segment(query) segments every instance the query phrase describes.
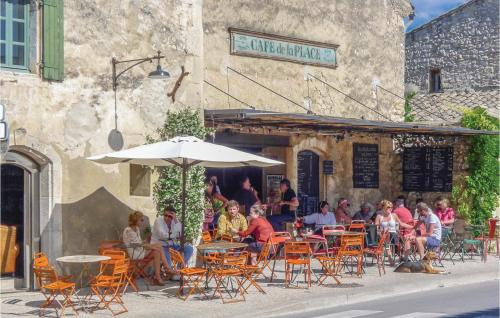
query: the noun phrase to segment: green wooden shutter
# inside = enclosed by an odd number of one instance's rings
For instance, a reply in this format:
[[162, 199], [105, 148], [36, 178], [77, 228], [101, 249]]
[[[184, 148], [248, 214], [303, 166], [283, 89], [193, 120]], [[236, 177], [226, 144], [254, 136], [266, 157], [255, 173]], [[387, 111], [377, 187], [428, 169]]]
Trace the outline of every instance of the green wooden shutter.
[[63, 0], [43, 0], [43, 68], [42, 73], [44, 79], [59, 81], [62, 81], [64, 77], [64, 27]]

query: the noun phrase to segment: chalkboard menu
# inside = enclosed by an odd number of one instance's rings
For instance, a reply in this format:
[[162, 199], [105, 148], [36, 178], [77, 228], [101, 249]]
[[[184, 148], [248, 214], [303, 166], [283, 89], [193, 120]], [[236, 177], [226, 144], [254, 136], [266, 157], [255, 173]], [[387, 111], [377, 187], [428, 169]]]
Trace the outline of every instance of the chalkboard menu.
[[301, 214], [306, 215], [317, 212], [317, 207], [319, 200], [319, 156], [313, 152], [308, 150], [299, 152], [297, 157], [298, 165], [297, 178], [298, 176], [297, 189], [297, 194], [300, 204], [298, 210]]
[[332, 175], [334, 171], [333, 162], [334, 161], [328, 160], [324, 160], [323, 163], [323, 174], [328, 175]]
[[353, 188], [379, 188], [379, 163], [378, 144], [365, 144], [353, 143]]
[[415, 147], [413, 148], [405, 148], [403, 154], [403, 191], [436, 192], [451, 192], [452, 187], [453, 169], [453, 147]]

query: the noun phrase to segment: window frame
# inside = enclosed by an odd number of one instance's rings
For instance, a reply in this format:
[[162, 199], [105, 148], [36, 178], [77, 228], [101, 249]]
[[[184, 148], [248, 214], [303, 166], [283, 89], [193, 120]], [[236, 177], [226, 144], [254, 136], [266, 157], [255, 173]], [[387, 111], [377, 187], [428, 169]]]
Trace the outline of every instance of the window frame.
[[[6, 25], [5, 30], [5, 40], [0, 40], [0, 44], [5, 44], [6, 49], [5, 54], [6, 63], [0, 63], [0, 67], [3, 69], [7, 69], [29, 71], [30, 37], [29, 38], [30, 23], [30, 0], [24, 0], [24, 19], [14, 18], [13, 15], [13, 5], [12, 1], [0, 0], [0, 1], [5, 3], [5, 16], [0, 16], [0, 20], [4, 20]], [[24, 22], [24, 42], [18, 42], [13, 40], [13, 22]], [[19, 65], [13, 64], [13, 45], [22, 45], [24, 48], [24, 65]]]
[[[430, 68], [429, 73], [429, 93], [440, 93], [443, 91], [442, 84], [442, 79], [441, 74], [442, 76], [441, 69], [439, 68]], [[436, 78], [438, 75], [438, 81], [436, 84]], [[437, 89], [434, 88], [436, 87]]]

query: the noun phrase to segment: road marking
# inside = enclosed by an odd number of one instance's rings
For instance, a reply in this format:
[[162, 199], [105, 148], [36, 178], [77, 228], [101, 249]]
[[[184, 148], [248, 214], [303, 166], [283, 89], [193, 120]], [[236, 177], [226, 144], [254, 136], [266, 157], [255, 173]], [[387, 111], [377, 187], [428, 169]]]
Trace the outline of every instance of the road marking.
[[365, 316], [380, 313], [383, 311], [367, 310], [348, 310], [350, 311], [338, 312], [340, 313], [334, 313], [320, 316], [316, 316], [313, 318], [351, 318]]
[[413, 313], [402, 315], [390, 317], [393, 318], [430, 318], [441, 317], [445, 316], [445, 314], [439, 313], [431, 313], [419, 312], [415, 312]]

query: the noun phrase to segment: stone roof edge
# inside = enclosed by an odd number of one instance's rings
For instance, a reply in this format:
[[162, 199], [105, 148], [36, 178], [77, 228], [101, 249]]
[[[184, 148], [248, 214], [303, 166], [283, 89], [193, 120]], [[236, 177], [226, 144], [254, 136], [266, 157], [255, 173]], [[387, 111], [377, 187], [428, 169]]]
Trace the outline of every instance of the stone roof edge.
[[410, 35], [408, 34], [414, 33], [423, 29], [424, 29], [440, 20], [445, 17], [447, 17], [453, 14], [474, 3], [480, 1], [478, 0], [470, 0], [465, 3], [448, 11], [437, 17], [414, 29], [406, 33], [405, 35]]

